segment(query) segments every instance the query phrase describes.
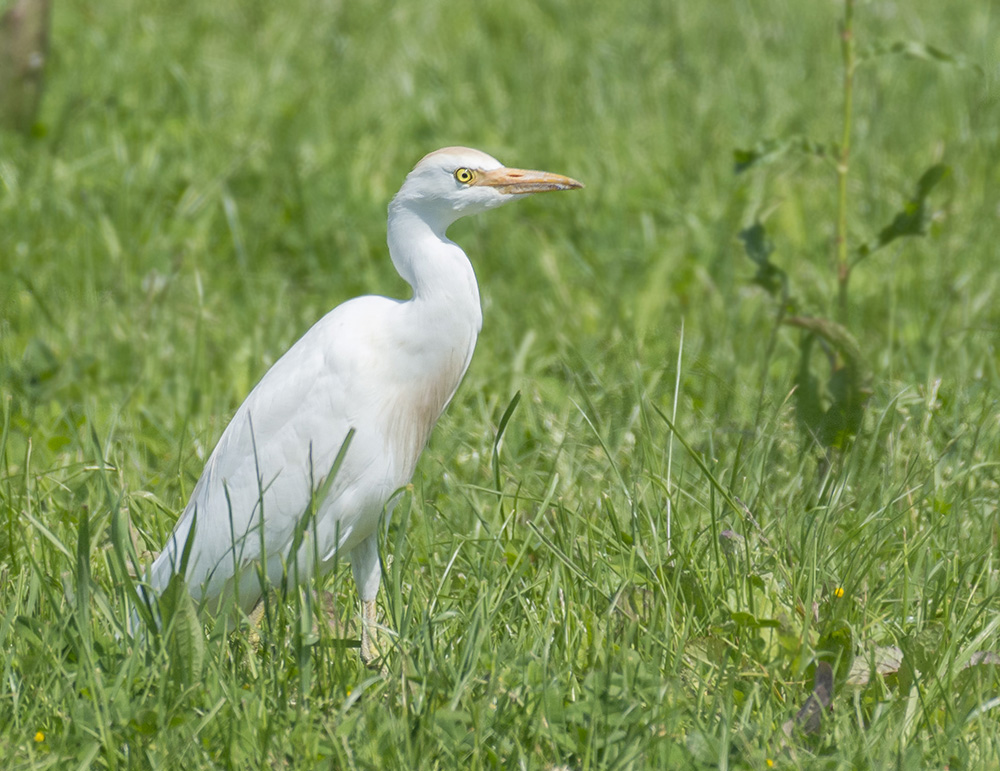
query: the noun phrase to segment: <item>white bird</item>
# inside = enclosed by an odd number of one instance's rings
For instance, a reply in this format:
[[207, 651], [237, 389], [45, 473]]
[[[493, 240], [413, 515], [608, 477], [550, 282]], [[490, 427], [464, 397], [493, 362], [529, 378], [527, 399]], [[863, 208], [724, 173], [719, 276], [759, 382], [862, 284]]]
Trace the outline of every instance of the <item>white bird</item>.
[[[284, 575], [300, 583], [331, 568], [338, 555], [349, 557], [362, 604], [361, 658], [367, 663], [375, 657], [369, 629], [375, 622], [375, 601], [381, 578], [376, 529], [382, 512], [392, 507], [395, 494], [409, 482], [433, 427], [457, 389], [470, 362], [483, 319], [475, 273], [463, 249], [446, 237], [446, 229], [460, 217], [482, 212], [527, 194], [583, 187], [578, 181], [552, 173], [507, 168], [486, 153], [454, 146], [428, 154], [411, 171], [388, 207], [388, 248], [395, 268], [413, 289], [409, 301], [368, 295], [345, 302], [324, 316], [269, 369], [236, 412], [211, 455], [185, 509], [148, 575], [148, 587], [160, 595], [179, 568], [191, 528], [195, 527], [184, 575], [189, 591], [199, 604], [218, 610], [234, 592], [242, 610], [250, 613], [266, 589], [260, 579], [260, 567], [271, 586], [280, 586]], [[343, 458], [330, 484], [323, 486], [343, 446]]]

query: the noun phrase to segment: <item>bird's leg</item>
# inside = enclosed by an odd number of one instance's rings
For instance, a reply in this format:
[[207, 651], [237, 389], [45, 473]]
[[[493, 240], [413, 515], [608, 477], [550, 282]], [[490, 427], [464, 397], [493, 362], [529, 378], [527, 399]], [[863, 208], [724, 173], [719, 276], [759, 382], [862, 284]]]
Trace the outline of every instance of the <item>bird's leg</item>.
[[377, 620], [376, 598], [381, 576], [381, 568], [377, 547], [377, 531], [371, 534], [352, 550], [350, 555], [352, 570], [362, 603], [361, 634], [361, 643], [360, 656], [365, 666], [373, 666], [378, 653], [377, 646], [373, 644], [373, 637], [377, 629]]
[[373, 642], [373, 637], [377, 635], [376, 621], [377, 617], [376, 600], [362, 600], [361, 636], [360, 658], [366, 666], [373, 667], [378, 652], [377, 647]]

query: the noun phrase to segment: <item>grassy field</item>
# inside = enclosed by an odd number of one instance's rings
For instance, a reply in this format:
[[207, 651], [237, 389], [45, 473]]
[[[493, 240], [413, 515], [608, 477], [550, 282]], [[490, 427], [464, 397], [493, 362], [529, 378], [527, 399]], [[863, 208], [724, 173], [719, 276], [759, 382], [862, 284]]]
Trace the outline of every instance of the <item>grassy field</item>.
[[[606, 3], [602, 2], [211, 2], [56, 3], [46, 96], [31, 136], [0, 134], [0, 765], [5, 768], [1000, 768], [1000, 41], [1000, 11], [995, 3], [861, 2], [854, 15], [858, 58], [845, 212], [850, 250], [870, 241], [907, 205], [925, 168], [942, 163], [950, 170], [924, 201], [926, 236], [897, 239], [856, 265], [844, 309], [836, 302], [837, 148], [844, 120], [839, 2]], [[346, 565], [314, 589], [276, 603], [258, 634], [248, 629], [133, 641], [121, 636], [128, 600], [117, 551], [128, 523], [138, 552], [159, 549], [229, 417], [269, 365], [326, 310], [357, 294], [407, 295], [385, 249], [385, 204], [422, 154], [448, 144], [474, 145], [512, 165], [563, 172], [587, 183], [584, 191], [532, 199], [457, 225], [449, 233], [474, 260], [486, 319], [471, 370], [431, 441], [383, 539], [384, 671], [365, 669], [358, 660], [354, 585]], [[860, 427], [822, 441], [822, 410], [836, 411], [845, 371], [868, 397]], [[787, 301], [762, 288], [739, 235], [759, 220], [773, 249], [765, 270], [788, 279]], [[857, 355], [782, 320], [795, 316], [839, 322], [857, 341]], [[757, 147], [765, 157], [737, 174], [733, 152]], [[498, 450], [498, 426], [519, 393]]]

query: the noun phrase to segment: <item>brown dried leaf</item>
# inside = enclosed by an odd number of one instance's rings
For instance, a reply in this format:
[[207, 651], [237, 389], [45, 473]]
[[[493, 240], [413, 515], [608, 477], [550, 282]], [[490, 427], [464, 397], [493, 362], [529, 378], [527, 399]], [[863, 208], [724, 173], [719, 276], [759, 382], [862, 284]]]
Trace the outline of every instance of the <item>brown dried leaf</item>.
[[903, 653], [898, 646], [881, 646], [873, 648], [870, 656], [859, 656], [854, 659], [847, 678], [847, 684], [863, 686], [868, 684], [873, 671], [882, 676], [897, 673], [902, 665]]

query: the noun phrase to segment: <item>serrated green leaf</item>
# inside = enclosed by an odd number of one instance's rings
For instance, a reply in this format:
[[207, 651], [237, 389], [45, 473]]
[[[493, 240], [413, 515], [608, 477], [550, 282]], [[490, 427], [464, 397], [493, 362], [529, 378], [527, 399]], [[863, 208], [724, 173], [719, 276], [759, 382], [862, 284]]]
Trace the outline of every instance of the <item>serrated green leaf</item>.
[[910, 236], [920, 236], [925, 234], [927, 225], [926, 200], [936, 185], [950, 173], [950, 167], [943, 164], [935, 164], [926, 170], [917, 182], [915, 194], [904, 205], [889, 224], [882, 229], [874, 240], [860, 246], [857, 251], [857, 262], [899, 238]]
[[754, 224], [740, 231], [738, 237], [742, 243], [748, 257], [759, 267], [752, 281], [757, 284], [773, 295], [778, 294], [786, 282], [786, 274], [768, 260], [774, 249], [773, 243], [768, 236], [764, 224], [757, 220]]

